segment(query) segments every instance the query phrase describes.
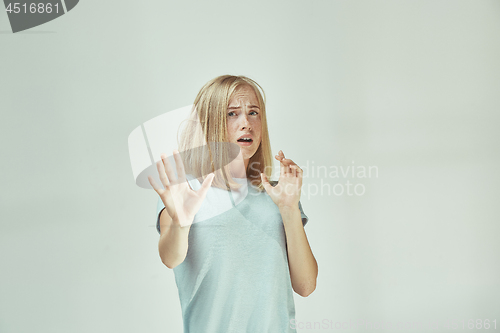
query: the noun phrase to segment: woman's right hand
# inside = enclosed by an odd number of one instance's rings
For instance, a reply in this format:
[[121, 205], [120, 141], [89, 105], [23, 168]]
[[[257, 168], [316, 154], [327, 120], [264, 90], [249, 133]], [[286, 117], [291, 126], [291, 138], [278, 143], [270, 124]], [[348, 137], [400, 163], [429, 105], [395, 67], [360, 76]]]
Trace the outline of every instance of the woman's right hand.
[[174, 157], [176, 164], [177, 173], [178, 177], [176, 177], [166, 155], [162, 154], [161, 157], [162, 161], [156, 162], [160, 180], [165, 188], [163, 189], [157, 185], [155, 181], [148, 175], [148, 179], [151, 185], [159, 195], [165, 206], [166, 211], [172, 219], [172, 223], [182, 227], [191, 225], [194, 219], [195, 214], [198, 212], [210, 186], [214, 178], [213, 172], [207, 176], [198, 191], [191, 190], [186, 178], [184, 166], [178, 150], [174, 150]]

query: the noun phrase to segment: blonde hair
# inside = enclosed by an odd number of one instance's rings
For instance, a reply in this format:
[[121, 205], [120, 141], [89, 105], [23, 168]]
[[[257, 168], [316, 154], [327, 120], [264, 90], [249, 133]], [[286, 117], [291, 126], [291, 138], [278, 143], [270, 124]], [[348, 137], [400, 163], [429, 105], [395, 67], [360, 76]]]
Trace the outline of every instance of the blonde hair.
[[261, 125], [261, 142], [256, 152], [249, 160], [246, 172], [251, 184], [260, 191], [264, 189], [260, 175], [262, 171], [269, 179], [272, 173], [272, 156], [266, 119], [265, 100], [265, 94], [261, 86], [248, 77], [242, 76], [222, 75], [211, 80], [202, 87], [195, 99], [187, 125], [182, 133], [179, 145], [185, 168], [186, 174], [190, 174], [199, 179], [204, 179], [209, 173], [214, 172], [215, 176], [211, 185], [223, 189], [238, 188], [242, 186], [234, 180], [230, 173], [228, 165], [239, 152], [239, 146], [233, 143], [228, 143], [227, 134], [227, 124], [226, 120], [229, 103], [234, 93], [241, 87], [248, 86], [253, 89], [259, 102]]

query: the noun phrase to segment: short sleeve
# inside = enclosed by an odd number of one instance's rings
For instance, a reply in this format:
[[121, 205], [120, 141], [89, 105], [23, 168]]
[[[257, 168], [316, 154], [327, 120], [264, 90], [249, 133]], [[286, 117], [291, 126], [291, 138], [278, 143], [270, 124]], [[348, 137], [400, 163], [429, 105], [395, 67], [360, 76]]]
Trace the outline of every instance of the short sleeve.
[[306, 225], [308, 221], [308, 217], [307, 216], [303, 211], [303, 209], [299, 200], [299, 209], [301, 213], [302, 221], [304, 227]]
[[158, 197], [157, 210], [157, 219], [156, 228], [159, 234], [161, 234], [160, 227], [160, 214], [161, 212], [165, 207], [163, 203], [163, 202], [160, 197]]

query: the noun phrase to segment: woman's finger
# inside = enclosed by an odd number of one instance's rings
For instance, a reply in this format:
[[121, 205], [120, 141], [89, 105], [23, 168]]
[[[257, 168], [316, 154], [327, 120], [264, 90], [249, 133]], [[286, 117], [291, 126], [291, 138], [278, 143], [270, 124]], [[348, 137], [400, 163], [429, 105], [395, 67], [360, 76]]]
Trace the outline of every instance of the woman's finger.
[[292, 170], [291, 165], [287, 163], [285, 162], [287, 161], [283, 161], [283, 163], [285, 166], [286, 171], [287, 175], [287, 176], [291, 176], [293, 171]]
[[210, 173], [205, 179], [202, 184], [200, 188], [200, 189], [196, 192], [200, 194], [200, 196], [205, 197], [206, 194], [212, 183], [214, 178], [215, 178], [215, 174], [214, 173]]
[[173, 169], [166, 155], [164, 154], [161, 155], [162, 163], [163, 167], [167, 176], [169, 181], [168, 183], [170, 186], [170, 183], [175, 181], [176, 179], [175, 174], [173, 171]]
[[297, 177], [297, 167], [296, 165], [292, 165], [290, 166], [291, 170], [291, 173], [293, 177]]
[[166, 190], [170, 184], [169, 179], [167, 179], [167, 178], [164, 166], [164, 162], [163, 161], [161, 162], [156, 162], [157, 166], [159, 177]]
[[286, 165], [288, 165], [290, 160], [278, 155], [275, 156], [277, 156], [277, 160], [278, 160]]
[[280, 161], [281, 170], [281, 174], [286, 177], [290, 172], [290, 167], [285, 163], [282, 161]]
[[177, 174], [179, 183], [186, 181], [186, 176], [185, 174], [183, 162], [180, 154], [178, 150], [174, 150], [174, 157], [176, 164]]
[[261, 173], [261, 180], [264, 187], [267, 193], [269, 193], [272, 188], [272, 187], [269, 182], [266, 175], [263, 173]]
[[285, 175], [286, 171], [285, 166], [282, 162], [282, 160], [280, 156], [279, 155], [275, 155], [277, 156], [276, 158], [279, 162], [280, 160], [280, 175]]
[[162, 190], [163, 192], [163, 189], [155, 182], [151, 176], [149, 176], [147, 177], [149, 182], [155, 191], [156, 191], [159, 195]]
[[278, 152], [279, 153], [275, 155], [275, 158], [280, 161], [282, 161], [284, 159], [284, 155], [282, 151], [281, 150]]
[[303, 171], [298, 165], [297, 167], [297, 176], [302, 179], [303, 177]]

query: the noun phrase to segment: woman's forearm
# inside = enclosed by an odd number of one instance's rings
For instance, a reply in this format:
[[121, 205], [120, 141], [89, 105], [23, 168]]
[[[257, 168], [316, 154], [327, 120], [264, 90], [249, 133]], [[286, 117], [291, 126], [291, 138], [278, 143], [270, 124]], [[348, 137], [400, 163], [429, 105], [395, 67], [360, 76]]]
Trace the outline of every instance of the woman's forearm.
[[303, 226], [300, 210], [297, 206], [296, 208], [281, 208], [280, 211], [283, 221], [286, 235], [287, 245], [288, 260], [292, 285], [295, 292], [304, 297], [312, 293], [316, 287], [316, 281], [318, 273], [318, 266], [307, 239]]
[[159, 254], [162, 261], [167, 267], [172, 269], [184, 261], [188, 248], [188, 236], [191, 225], [181, 227], [178, 223], [174, 223], [168, 213], [164, 209], [160, 216], [160, 225], [161, 233], [158, 246], [159, 250]]

